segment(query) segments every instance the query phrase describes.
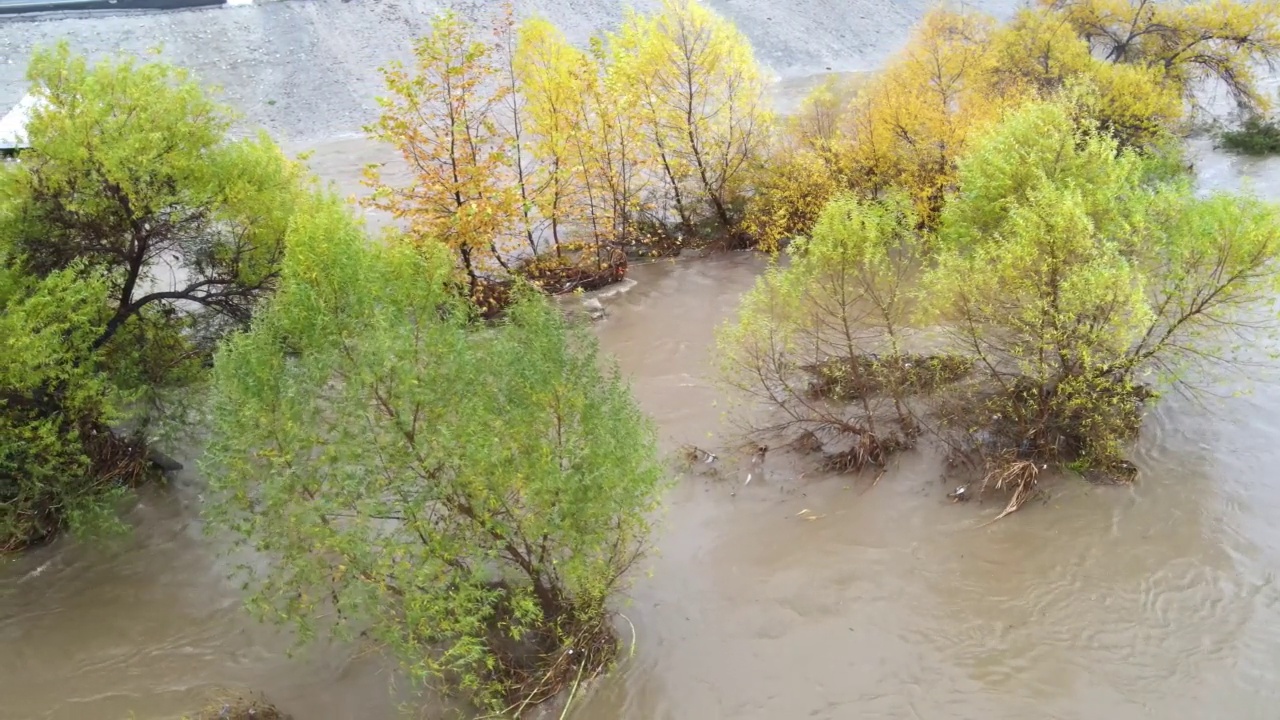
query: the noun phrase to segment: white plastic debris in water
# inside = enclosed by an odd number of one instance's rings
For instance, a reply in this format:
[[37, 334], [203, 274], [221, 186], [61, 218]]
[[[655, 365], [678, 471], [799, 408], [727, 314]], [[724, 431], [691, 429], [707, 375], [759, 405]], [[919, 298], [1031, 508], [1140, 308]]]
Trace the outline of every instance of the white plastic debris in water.
[[28, 94], [11, 110], [0, 119], [0, 150], [16, 150], [28, 147], [26, 129], [31, 113], [38, 107], [48, 102], [43, 97], [32, 94]]

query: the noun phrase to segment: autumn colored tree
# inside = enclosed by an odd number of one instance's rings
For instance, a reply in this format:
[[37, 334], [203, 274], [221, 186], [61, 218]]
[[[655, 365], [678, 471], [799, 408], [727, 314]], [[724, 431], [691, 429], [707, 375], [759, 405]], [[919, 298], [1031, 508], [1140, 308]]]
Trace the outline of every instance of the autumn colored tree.
[[602, 196], [602, 225], [612, 242], [626, 244], [636, 240], [635, 231], [638, 220], [648, 215], [653, 207], [644, 199], [655, 163], [646, 153], [642, 120], [636, 91], [627, 81], [605, 41], [595, 38], [591, 45], [591, 56], [601, 71], [591, 94], [584, 97], [585, 115], [594, 118], [592, 161], [588, 169], [598, 177], [597, 184]]
[[609, 216], [610, 207], [607, 201], [602, 180], [609, 167], [603, 164], [601, 155], [606, 137], [603, 125], [605, 117], [599, 103], [601, 79], [595, 65], [584, 52], [581, 61], [573, 64], [568, 70], [577, 90], [570, 120], [576, 131], [569, 135], [571, 151], [577, 166], [580, 189], [585, 211], [584, 220], [593, 246], [598, 249], [609, 240], [612, 222]]
[[914, 200], [920, 220], [931, 225], [941, 208], [945, 194], [954, 184], [956, 162], [972, 134], [981, 129], [1022, 98], [1017, 92], [993, 93], [990, 78], [996, 59], [992, 44], [995, 23], [977, 14], [935, 10], [924, 18], [901, 53], [852, 100], [845, 125], [850, 181], [865, 197], [878, 197], [892, 186], [905, 190]]
[[505, 250], [496, 244], [521, 223], [520, 186], [512, 173], [510, 137], [499, 124], [499, 114], [512, 88], [499, 82], [494, 45], [478, 37], [477, 28], [453, 12], [444, 12], [433, 20], [430, 33], [414, 43], [415, 65], [413, 73], [396, 61], [381, 70], [391, 96], [379, 99], [383, 115], [365, 130], [373, 137], [395, 145], [413, 173], [413, 182], [402, 188], [385, 183], [377, 166], [366, 169], [366, 181], [375, 191], [366, 203], [407, 222], [410, 239], [418, 245], [438, 240], [454, 250], [474, 296], [482, 277], [496, 265], [506, 270]]
[[747, 202], [741, 227], [763, 251], [775, 252], [791, 239], [807, 235], [827, 203], [842, 191], [849, 191], [852, 186], [851, 154], [846, 111], [855, 92], [855, 84], [832, 77], [826, 80], [804, 99], [795, 113], [785, 119], [768, 152], [755, 163], [750, 176], [751, 196]]
[[527, 122], [532, 138], [531, 147], [541, 161], [538, 171], [531, 176], [533, 203], [546, 223], [556, 255], [560, 255], [565, 232], [582, 218], [580, 171], [573, 149], [573, 134], [583, 131], [575, 122], [586, 55], [571, 46], [555, 26], [542, 18], [531, 18], [520, 24], [513, 65], [522, 92], [526, 99]]
[[511, 150], [511, 163], [519, 196], [519, 210], [520, 222], [513, 232], [527, 244], [531, 255], [536, 256], [539, 252], [538, 238], [539, 234], [535, 180], [538, 159], [533, 150], [527, 129], [528, 108], [518, 69], [518, 34], [513, 5], [508, 1], [503, 6], [494, 30], [500, 67], [499, 77], [503, 87], [503, 119]]
[[1260, 92], [1255, 74], [1256, 68], [1280, 56], [1280, 2], [1273, 0], [1242, 2], [1235, 0], [1206, 0], [1190, 3], [1168, 3], [1151, 0], [1040, 0], [1040, 4], [1064, 19], [1088, 45], [1090, 51], [1114, 63], [1153, 68], [1189, 101], [1203, 80], [1217, 80], [1243, 108], [1256, 112], [1268, 108], [1271, 102]]
[[775, 253], [793, 239], [807, 235], [828, 203], [848, 187], [848, 180], [833, 167], [822, 154], [814, 150], [788, 142], [776, 146], [753, 174], [752, 196], [748, 201], [741, 226], [760, 250]]
[[[994, 22], [981, 15], [935, 9], [924, 18], [901, 53], [894, 57], [885, 69], [862, 85], [842, 106], [832, 86], [819, 87], [802, 108], [799, 121], [788, 124], [778, 166], [764, 168], [748, 214], [750, 231], [768, 246], [780, 238], [806, 233], [818, 215], [809, 199], [815, 194], [829, 198], [837, 185], [869, 199], [882, 197], [892, 189], [905, 191], [914, 201], [916, 216], [927, 225], [933, 224], [954, 181], [956, 163], [971, 136], [1021, 99], [1021, 92], [994, 92], [992, 74], [997, 58], [993, 44]], [[789, 151], [788, 145], [813, 153], [812, 157]]]
[[552, 238], [559, 250], [566, 224], [577, 224], [594, 249], [597, 265], [604, 264], [604, 249], [631, 241], [635, 219], [644, 212], [645, 150], [633, 93], [618, 76], [606, 43], [594, 39], [588, 52], [571, 46], [555, 26], [535, 17], [521, 26], [517, 65], [523, 92], [529, 97], [530, 125], [537, 137], [536, 148], [547, 160], [539, 183], [542, 213], [549, 221]]
[[764, 96], [763, 78], [747, 41], [732, 24], [695, 0], [665, 0], [661, 12], [650, 17], [632, 13], [622, 30], [610, 40], [618, 63], [618, 82], [630, 85], [636, 94], [648, 141], [669, 187], [676, 216], [688, 232], [693, 230], [698, 204], [707, 209], [712, 223], [722, 235], [736, 233], [743, 187], [751, 162], [766, 144], [773, 121]]

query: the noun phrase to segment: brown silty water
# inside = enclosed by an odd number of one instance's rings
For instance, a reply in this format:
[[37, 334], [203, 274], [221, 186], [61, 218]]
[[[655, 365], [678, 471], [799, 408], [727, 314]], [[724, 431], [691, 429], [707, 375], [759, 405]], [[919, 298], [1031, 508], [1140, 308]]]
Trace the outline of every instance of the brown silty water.
[[[1252, 394], [1223, 400], [1168, 397], [1152, 411], [1133, 455], [1142, 475], [1133, 487], [1102, 488], [1065, 480], [1049, 483], [1049, 500], [988, 526], [1001, 504], [948, 504], [938, 462], [926, 453], [905, 455], [873, 488], [868, 478], [817, 474], [804, 459], [772, 454], [750, 485], [744, 485], [748, 453], [735, 453], [711, 365], [714, 329], [729, 317], [766, 262], [754, 254], [734, 254], [635, 267], [635, 288], [610, 300], [598, 336], [632, 380], [636, 396], [659, 425], [665, 450], [691, 443], [722, 453], [719, 462], [683, 477], [669, 495], [654, 553], [622, 611], [635, 627], [635, 654], [576, 702], [570, 715], [578, 720], [862, 718], [1233, 718], [1274, 718], [1280, 694], [1280, 595], [1273, 576], [1280, 561], [1280, 484], [1280, 383], [1255, 382]], [[0, 567], [0, 719], [157, 720], [190, 711], [217, 685], [259, 688], [300, 720], [393, 718], [401, 691], [388, 690], [397, 677], [387, 662], [344, 646], [317, 644], [289, 658], [287, 636], [249, 620], [225, 562], [199, 528], [200, 479], [184, 472], [169, 490], [149, 490], [130, 514], [136, 532], [111, 548], [63, 540]], [[1252, 186], [1260, 193], [1280, 198], [1280, 162], [1230, 159], [1196, 142], [1197, 169], [1204, 187]], [[353, 139], [320, 146], [311, 163], [345, 192], [355, 192], [354, 171], [383, 152]], [[1241, 383], [1222, 381], [1217, 389], [1235, 391]]]

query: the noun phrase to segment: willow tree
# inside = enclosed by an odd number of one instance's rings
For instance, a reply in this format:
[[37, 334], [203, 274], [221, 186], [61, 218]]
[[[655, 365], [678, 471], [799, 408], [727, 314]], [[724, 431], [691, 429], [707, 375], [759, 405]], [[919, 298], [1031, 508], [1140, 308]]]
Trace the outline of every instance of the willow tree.
[[749, 230], [767, 246], [787, 237], [807, 232], [816, 218], [812, 200], [842, 188], [873, 200], [892, 191], [906, 192], [915, 204], [915, 213], [924, 224], [933, 224], [955, 179], [955, 166], [970, 137], [1022, 99], [1021, 92], [996, 92], [992, 80], [995, 22], [981, 15], [939, 10], [931, 11], [914, 31], [905, 48], [879, 73], [841, 103], [831, 87], [820, 87], [802, 109], [803, 122], [790, 124], [783, 138], [779, 162], [763, 167], [756, 177], [759, 188], [748, 209]]
[[585, 54], [571, 45], [554, 25], [544, 19], [532, 18], [521, 23], [513, 63], [518, 83], [526, 99], [527, 123], [532, 139], [531, 148], [541, 161], [540, 169], [531, 177], [531, 199], [547, 225], [553, 247], [558, 256], [562, 252], [563, 234], [582, 218], [579, 173], [573, 150], [573, 135], [583, 129], [574, 125], [578, 96], [583, 93], [581, 67], [586, 61]]
[[517, 238], [517, 246], [522, 242], [527, 245], [532, 256], [538, 255], [540, 250], [538, 239], [540, 232], [535, 176], [539, 163], [528, 128], [528, 101], [521, 82], [519, 67], [519, 35], [513, 4], [505, 2], [495, 28], [499, 66], [498, 76], [503, 88], [502, 112], [510, 149], [510, 164], [514, 172], [518, 201], [519, 223], [511, 230]]
[[[750, 421], [749, 430], [763, 439], [794, 441], [811, 450], [826, 449], [829, 463], [844, 470], [884, 464], [892, 452], [910, 445], [919, 431], [909, 402], [967, 373], [969, 362], [963, 358], [912, 353], [911, 292], [925, 255], [925, 242], [910, 198], [899, 196], [873, 202], [843, 194], [827, 204], [809, 237], [798, 239], [787, 248], [789, 263], [771, 268], [743, 299], [738, 318], [719, 331], [718, 354], [722, 378], [753, 405], [764, 405], [766, 421]], [[758, 417], [749, 410], [744, 417]]]
[[364, 635], [394, 654], [414, 679], [463, 692], [487, 710], [519, 714], [578, 678], [590, 678], [611, 660], [616, 647], [607, 605], [644, 546], [664, 470], [656, 460], [655, 435], [616, 370], [601, 361], [591, 332], [569, 322], [540, 295], [523, 295], [497, 326], [478, 329], [448, 288], [453, 262], [441, 245], [371, 244], [338, 200], [313, 203], [292, 227], [280, 292], [247, 333], [235, 337], [218, 356], [214, 372], [211, 443], [207, 452], [213, 525], [233, 530], [243, 543], [276, 559], [253, 576], [254, 608], [267, 617], [297, 625], [307, 638], [318, 630]]
[[1150, 172], [1151, 161], [1101, 132], [1080, 124], [1064, 103], [1030, 103], [978, 141], [960, 165], [959, 190], [945, 212], [939, 241], [943, 249], [922, 290], [931, 321], [946, 329], [958, 349], [971, 354], [983, 371], [943, 422], [984, 449], [1041, 462], [1074, 462], [1085, 468], [1112, 470], [1122, 467], [1124, 443], [1138, 429], [1149, 380], [1163, 385], [1191, 379], [1188, 362], [1230, 360], [1232, 332], [1254, 327], [1255, 313], [1280, 290], [1280, 210], [1251, 198], [1222, 194], [1198, 197], [1188, 181], [1164, 182]]
[[1206, 0], [1190, 3], [1166, 3], [1153, 0], [1040, 0], [1040, 4], [1057, 13], [1087, 42], [1091, 51], [1114, 63], [1145, 66], [1156, 70], [1190, 101], [1203, 80], [1219, 81], [1242, 107], [1256, 112], [1271, 105], [1258, 86], [1255, 69], [1280, 57], [1280, 3], [1275, 0], [1244, 2], [1233, 0]]
[[114, 57], [92, 64], [62, 45], [34, 53], [28, 72], [33, 94], [43, 99], [26, 128], [30, 144], [20, 162], [0, 165], [0, 310], [6, 321], [0, 337], [0, 548], [39, 540], [78, 520], [106, 517], [111, 497], [146, 474], [145, 438], [117, 436], [123, 425], [142, 429], [149, 420], [173, 414], [172, 401], [201, 380], [215, 343], [229, 331], [245, 326], [260, 300], [274, 291], [286, 236], [297, 203], [311, 191], [305, 172], [264, 136], [234, 141], [226, 137], [232, 116], [183, 71], [163, 64]]
[[822, 83], [802, 101], [798, 110], [784, 121], [767, 154], [759, 159], [751, 174], [752, 192], [745, 209], [742, 228], [762, 250], [772, 252], [782, 248], [790, 240], [808, 235], [828, 201], [852, 187], [851, 151], [845, 111], [856, 90], [856, 83], [830, 78]]
[[762, 76], [747, 40], [734, 25], [695, 0], [664, 0], [662, 11], [655, 15], [632, 14], [620, 32], [611, 39], [622, 82], [630, 83], [639, 97], [638, 108], [674, 201], [674, 211], [688, 232], [693, 230], [697, 205], [705, 207], [718, 231], [726, 236], [736, 233], [743, 187], [749, 165], [766, 144], [772, 124]]
[[430, 33], [414, 42], [415, 69], [412, 73], [397, 61], [380, 70], [390, 95], [378, 100], [383, 114], [365, 130], [373, 137], [396, 146], [414, 178], [408, 186], [398, 187], [383, 180], [379, 165], [366, 168], [366, 182], [375, 190], [366, 203], [407, 222], [410, 239], [419, 245], [438, 240], [454, 250], [474, 296], [483, 276], [496, 265], [506, 268], [505, 251], [496, 244], [499, 238], [511, 236], [511, 229], [520, 225], [519, 183], [515, 181], [510, 162], [510, 136], [499, 123], [499, 114], [512, 89], [500, 82], [494, 45], [480, 38], [476, 28], [454, 12], [444, 12], [433, 20]]

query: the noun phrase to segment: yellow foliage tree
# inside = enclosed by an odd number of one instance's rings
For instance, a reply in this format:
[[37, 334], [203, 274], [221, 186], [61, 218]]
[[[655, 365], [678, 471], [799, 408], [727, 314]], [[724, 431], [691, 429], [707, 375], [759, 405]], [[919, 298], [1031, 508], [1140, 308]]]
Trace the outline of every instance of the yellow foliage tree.
[[805, 147], [783, 146], [771, 155], [754, 176], [753, 195], [747, 205], [742, 227], [762, 251], [777, 252], [791, 239], [807, 234], [817, 220], [823, 209], [848, 184], [819, 152]]
[[592, 42], [592, 55], [603, 71], [594, 91], [587, 99], [596, 119], [596, 144], [594, 170], [599, 176], [605, 199], [611, 237], [616, 242], [628, 243], [634, 241], [636, 221], [653, 210], [645, 198], [655, 161], [647, 155], [643, 123], [640, 116], [638, 95], [628, 83], [624, 74], [618, 71], [617, 64], [606, 42], [601, 39]]
[[577, 228], [588, 233], [599, 263], [605, 246], [627, 240], [632, 222], [641, 209], [639, 197], [643, 187], [640, 128], [634, 110], [634, 100], [611, 74], [604, 43], [594, 42], [590, 53], [573, 47], [555, 26], [543, 19], [530, 19], [521, 26], [516, 65], [523, 94], [528, 98], [529, 123], [536, 138], [535, 150], [546, 162], [535, 183], [538, 208], [547, 221], [558, 256], [566, 240], [565, 233]]
[[1041, 5], [1068, 22], [1094, 53], [1114, 63], [1144, 66], [1160, 70], [1161, 77], [1190, 101], [1201, 80], [1218, 80], [1242, 107], [1255, 111], [1265, 110], [1271, 104], [1259, 91], [1254, 68], [1280, 56], [1280, 0], [1206, 0], [1194, 3], [1172, 3], [1153, 0], [1040, 0]]
[[1118, 64], [1096, 55], [1058, 11], [1025, 9], [993, 37], [996, 60], [993, 66], [993, 85], [997, 93], [1007, 94], [1027, 91], [1043, 99], [1065, 90], [1076, 93], [1081, 101], [1079, 106], [1106, 132], [1114, 136], [1124, 145], [1144, 145], [1158, 138], [1182, 118], [1184, 106], [1181, 90], [1166, 82], [1163, 69], [1157, 66]]
[[511, 154], [511, 164], [514, 171], [519, 198], [519, 224], [513, 231], [518, 239], [522, 239], [533, 256], [539, 255], [538, 237], [539, 232], [534, 183], [538, 159], [531, 149], [527, 129], [527, 100], [522, 90], [518, 69], [518, 35], [513, 3], [509, 0], [503, 4], [495, 32], [500, 60], [500, 77], [505, 101], [503, 107]]
[[417, 243], [441, 241], [456, 252], [473, 296], [484, 274], [495, 263], [505, 269], [503, 250], [496, 245], [519, 221], [518, 183], [513, 181], [510, 163], [510, 136], [498, 125], [496, 112], [511, 90], [498, 82], [492, 46], [477, 38], [476, 28], [450, 11], [434, 19], [431, 32], [414, 44], [416, 72], [410, 73], [401, 63], [392, 63], [381, 71], [391, 96], [379, 99], [383, 114], [365, 130], [373, 137], [394, 144], [408, 165], [414, 180], [404, 188], [385, 182], [377, 165], [366, 169], [366, 183], [375, 190], [366, 203], [407, 222], [410, 240]]
[[[1005, 26], [981, 15], [935, 11], [926, 16], [903, 51], [859, 93], [841, 107], [827, 86], [819, 89], [801, 111], [802, 121], [790, 124], [775, 165], [764, 168], [748, 212], [747, 227], [766, 245], [806, 232], [817, 217], [806, 204], [810, 193], [834, 194], [831, 187], [842, 184], [864, 197], [880, 197], [893, 186], [910, 193], [922, 222], [933, 223], [956, 179], [956, 162], [974, 138], [1011, 109], [1031, 99], [1069, 94], [1082, 117], [1125, 146], [1160, 145], [1178, 125], [1197, 89], [1207, 81], [1219, 81], [1243, 107], [1259, 113], [1269, 106], [1259, 90], [1252, 68], [1280, 56], [1280, 0], [1207, 0], [1193, 4], [1155, 2], [1151, 0], [1039, 0], [1039, 7], [1023, 9]], [[824, 167], [793, 151], [798, 146], [824, 159], [826, 177], [814, 174]]]
[[989, 92], [989, 80], [995, 57], [990, 45], [994, 24], [984, 16], [937, 10], [926, 15], [907, 47], [856, 101], [855, 112], [860, 116], [852, 144], [854, 176], [863, 178], [876, 195], [888, 184], [900, 185], [909, 192], [923, 221], [930, 222], [941, 207], [944, 195], [954, 182], [956, 162], [972, 132], [996, 119], [1009, 99]]
[[827, 203], [850, 184], [848, 137], [843, 123], [845, 110], [852, 96], [851, 83], [833, 77], [827, 79], [805, 98], [796, 112], [787, 119], [770, 152], [754, 169], [751, 180], [752, 193], [746, 207], [742, 228], [763, 251], [776, 252], [792, 239], [806, 235]]
[[734, 25], [695, 0], [664, 0], [662, 12], [650, 17], [632, 13], [621, 32], [611, 38], [617, 81], [633, 87], [650, 150], [669, 188], [675, 213], [688, 232], [698, 219], [696, 205], [704, 205], [719, 232], [729, 236], [737, 231], [737, 210], [750, 164], [764, 147], [773, 121], [764, 93], [764, 80], [747, 41]]
[[533, 201], [547, 226], [556, 255], [561, 256], [565, 230], [581, 220], [583, 214], [579, 201], [579, 173], [574, 157], [572, 140], [583, 73], [580, 68], [587, 62], [585, 54], [570, 45], [558, 28], [542, 18], [531, 18], [520, 25], [514, 64], [519, 84], [526, 99], [529, 126], [533, 136], [533, 149], [543, 162], [533, 181]]

